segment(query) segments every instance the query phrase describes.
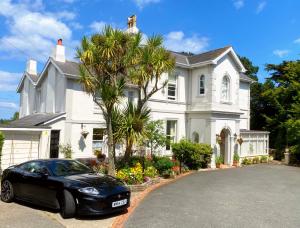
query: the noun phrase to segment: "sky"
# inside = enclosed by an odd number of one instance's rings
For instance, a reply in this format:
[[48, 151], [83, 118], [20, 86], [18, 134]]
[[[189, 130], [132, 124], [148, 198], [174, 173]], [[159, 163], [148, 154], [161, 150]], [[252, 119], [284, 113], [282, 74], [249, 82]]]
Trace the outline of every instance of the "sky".
[[254, 64], [260, 67], [259, 80], [263, 81], [269, 74], [263, 69], [266, 63], [279, 63], [284, 60], [292, 60], [299, 59], [300, 49], [300, 0], [294, 0], [189, 0], [50, 0], [0, 0], [0, 118], [10, 118], [19, 108], [19, 96], [15, 91], [25, 69], [26, 63], [29, 58], [37, 60], [39, 72], [41, 71], [58, 39], [62, 37], [66, 50], [68, 59], [74, 59], [75, 50], [83, 36], [89, 36], [96, 32], [100, 32], [105, 25], [111, 25], [116, 28], [126, 29], [127, 17], [133, 14], [137, 14], [137, 26], [147, 37], [156, 34], [164, 35], [165, 47], [171, 50], [198, 53], [226, 46], [231, 44], [239, 55], [248, 57]]

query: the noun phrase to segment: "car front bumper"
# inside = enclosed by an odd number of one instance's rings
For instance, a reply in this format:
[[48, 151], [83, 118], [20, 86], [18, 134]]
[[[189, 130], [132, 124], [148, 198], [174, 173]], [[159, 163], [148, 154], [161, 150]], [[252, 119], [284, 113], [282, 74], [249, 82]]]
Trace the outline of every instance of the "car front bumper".
[[[127, 193], [121, 193], [114, 195], [105, 197], [81, 195], [76, 198], [77, 210], [77, 214], [80, 215], [84, 216], [93, 215], [105, 215], [109, 214], [126, 210], [130, 205], [130, 192], [125, 192]], [[127, 204], [117, 207], [112, 207], [112, 203], [116, 201], [123, 200], [127, 198]]]

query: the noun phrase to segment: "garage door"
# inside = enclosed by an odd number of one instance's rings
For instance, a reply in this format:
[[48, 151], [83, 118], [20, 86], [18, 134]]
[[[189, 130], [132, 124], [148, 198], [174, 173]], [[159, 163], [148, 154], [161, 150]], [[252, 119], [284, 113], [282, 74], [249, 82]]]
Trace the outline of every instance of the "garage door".
[[5, 136], [5, 140], [2, 151], [2, 164], [1, 168], [4, 169], [12, 165], [18, 164], [29, 160], [36, 159], [39, 157], [39, 150], [40, 132], [15, 132], [9, 131], [11, 132], [4, 132]]

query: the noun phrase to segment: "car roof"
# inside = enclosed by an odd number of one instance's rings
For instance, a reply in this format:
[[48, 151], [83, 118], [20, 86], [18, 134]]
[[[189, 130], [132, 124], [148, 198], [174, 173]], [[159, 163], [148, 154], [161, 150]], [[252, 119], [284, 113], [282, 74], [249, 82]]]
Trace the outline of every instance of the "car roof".
[[27, 163], [34, 162], [45, 162], [60, 161], [76, 161], [73, 159], [67, 159], [63, 158], [65, 159], [59, 158], [50, 158], [48, 159], [37, 159], [31, 160], [21, 163], [18, 165], [16, 166], [19, 166]]

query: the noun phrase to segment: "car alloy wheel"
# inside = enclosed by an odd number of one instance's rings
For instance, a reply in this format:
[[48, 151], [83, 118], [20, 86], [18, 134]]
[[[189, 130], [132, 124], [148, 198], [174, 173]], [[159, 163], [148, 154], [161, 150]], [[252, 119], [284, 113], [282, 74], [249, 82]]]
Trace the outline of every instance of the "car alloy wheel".
[[7, 180], [5, 180], [2, 185], [1, 188], [1, 199], [5, 202], [11, 202], [13, 198], [13, 191], [12, 184]]

